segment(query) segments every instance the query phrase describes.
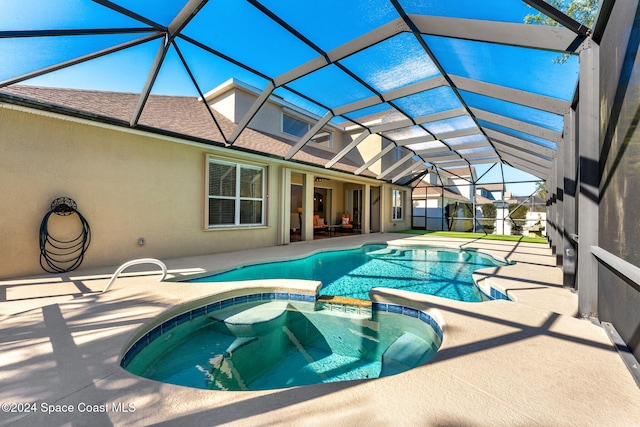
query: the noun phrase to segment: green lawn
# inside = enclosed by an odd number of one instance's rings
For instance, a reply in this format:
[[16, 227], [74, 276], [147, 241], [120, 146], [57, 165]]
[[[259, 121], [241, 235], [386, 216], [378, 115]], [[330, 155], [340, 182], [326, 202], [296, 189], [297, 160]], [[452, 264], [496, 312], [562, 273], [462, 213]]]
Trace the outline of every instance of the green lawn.
[[544, 244], [548, 243], [547, 238], [542, 238], [522, 236], [500, 235], [486, 234], [482, 233], [462, 232], [436, 231], [422, 230], [403, 230], [396, 233], [420, 235], [426, 235], [446, 237], [464, 238], [471, 239], [499, 240], [502, 241], [513, 241]]

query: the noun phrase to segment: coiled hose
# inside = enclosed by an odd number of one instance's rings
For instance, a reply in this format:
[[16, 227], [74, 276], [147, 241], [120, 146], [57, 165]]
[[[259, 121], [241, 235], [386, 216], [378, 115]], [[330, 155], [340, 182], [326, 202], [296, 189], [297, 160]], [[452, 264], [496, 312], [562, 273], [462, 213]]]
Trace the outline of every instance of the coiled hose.
[[[54, 200], [51, 205], [51, 209], [44, 217], [41, 224], [39, 236], [40, 250], [40, 264], [43, 270], [52, 273], [61, 273], [71, 271], [77, 268], [82, 262], [90, 243], [91, 235], [89, 224], [77, 209], [76, 202], [70, 198], [62, 197]], [[63, 216], [77, 216], [81, 224], [81, 232], [76, 238], [69, 240], [60, 240], [51, 236], [48, 229], [49, 220], [52, 214]]]

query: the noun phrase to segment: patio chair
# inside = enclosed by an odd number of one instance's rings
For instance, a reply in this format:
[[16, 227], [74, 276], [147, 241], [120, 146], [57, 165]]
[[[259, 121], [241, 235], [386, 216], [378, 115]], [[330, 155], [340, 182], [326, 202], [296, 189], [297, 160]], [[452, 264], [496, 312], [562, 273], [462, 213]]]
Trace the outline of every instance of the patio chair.
[[313, 220], [313, 222], [314, 232], [325, 231], [327, 231], [327, 226], [324, 220], [324, 218], [322, 218], [318, 215], [314, 215]]
[[348, 230], [353, 231], [352, 215], [347, 213], [343, 213], [341, 217], [341, 223], [340, 225], [342, 230]]

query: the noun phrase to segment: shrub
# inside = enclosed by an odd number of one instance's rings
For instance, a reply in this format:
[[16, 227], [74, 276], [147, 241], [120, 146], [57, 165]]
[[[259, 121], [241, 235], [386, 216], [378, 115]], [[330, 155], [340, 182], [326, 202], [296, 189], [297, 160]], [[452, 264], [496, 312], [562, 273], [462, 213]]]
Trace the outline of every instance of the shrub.
[[496, 218], [497, 214], [497, 208], [493, 203], [488, 203], [481, 206], [482, 214], [483, 214], [483, 218]]
[[527, 206], [515, 204], [510, 204], [509, 207], [510, 216], [512, 225], [511, 232], [512, 235], [521, 235], [523, 227], [525, 223], [526, 215], [529, 210]]
[[495, 219], [497, 216], [497, 208], [493, 203], [489, 203], [481, 206], [483, 218], [479, 221], [483, 228], [486, 233], [492, 233], [495, 227]]

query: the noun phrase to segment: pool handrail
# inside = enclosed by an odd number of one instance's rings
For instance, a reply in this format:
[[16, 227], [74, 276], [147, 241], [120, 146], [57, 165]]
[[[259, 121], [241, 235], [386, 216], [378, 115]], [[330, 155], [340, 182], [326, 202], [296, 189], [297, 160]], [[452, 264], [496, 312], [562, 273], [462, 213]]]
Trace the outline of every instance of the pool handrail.
[[106, 292], [114, 281], [118, 278], [121, 273], [127, 268], [134, 265], [141, 264], [155, 264], [159, 266], [162, 270], [162, 275], [158, 281], [159, 282], [163, 281], [166, 277], [167, 273], [167, 268], [165, 264], [161, 261], [157, 259], [151, 258], [144, 258], [140, 259], [135, 259], [127, 262], [121, 265], [115, 272], [112, 276], [110, 280], [102, 291], [102, 293]]

